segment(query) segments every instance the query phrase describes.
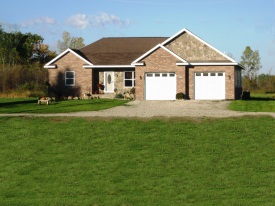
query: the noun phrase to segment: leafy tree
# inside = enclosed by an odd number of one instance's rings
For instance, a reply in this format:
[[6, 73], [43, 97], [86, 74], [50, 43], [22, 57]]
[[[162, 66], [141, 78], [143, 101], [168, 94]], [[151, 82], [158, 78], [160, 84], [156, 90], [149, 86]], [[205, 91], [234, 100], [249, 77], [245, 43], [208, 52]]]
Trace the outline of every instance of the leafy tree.
[[244, 75], [250, 78], [251, 79], [255, 78], [257, 73], [260, 69], [262, 67], [261, 65], [259, 51], [254, 51], [249, 47], [251, 46], [247, 46], [243, 53], [242, 52], [241, 60], [240, 64], [241, 64], [244, 66], [245, 70]]
[[74, 49], [79, 49], [85, 46], [84, 41], [85, 40], [81, 37], [71, 37], [70, 33], [66, 31], [64, 31], [62, 35], [62, 40], [59, 40], [58, 43], [58, 52], [61, 53], [67, 49], [69, 48]]
[[[20, 32], [16, 32], [8, 33], [0, 29], [0, 60], [3, 67], [6, 65], [13, 66], [17, 64], [25, 65], [33, 62], [33, 58], [35, 53], [37, 53], [37, 51], [34, 47], [38, 41], [42, 42], [43, 38], [37, 34], [33, 34], [29, 33], [23, 34]], [[36, 61], [42, 62], [42, 61], [46, 56], [48, 52], [43, 54], [43, 58], [41, 57], [43, 59], [37, 58], [36, 57]]]
[[52, 51], [49, 50], [49, 46], [47, 44], [43, 44], [42, 41], [38, 41], [33, 47], [33, 53], [31, 58], [33, 61], [37, 61], [42, 64], [48, 62], [55, 57], [56, 57], [56, 52]]
[[11, 91], [15, 91], [21, 94], [24, 91], [42, 91], [45, 86], [45, 82], [47, 81], [47, 71], [40, 65], [48, 61], [49, 61], [56, 56], [55, 52], [49, 51], [49, 46], [42, 43], [43, 39], [40, 35], [28, 33], [24, 34], [20, 32], [5, 32], [0, 25], [0, 91], [1, 92], [9, 94]]

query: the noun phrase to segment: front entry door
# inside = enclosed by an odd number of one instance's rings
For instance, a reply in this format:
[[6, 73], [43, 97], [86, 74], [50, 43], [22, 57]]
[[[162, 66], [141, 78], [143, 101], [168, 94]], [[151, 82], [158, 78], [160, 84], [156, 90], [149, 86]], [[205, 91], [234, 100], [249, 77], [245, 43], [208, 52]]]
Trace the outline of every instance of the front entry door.
[[114, 92], [114, 72], [105, 72], [104, 74], [104, 78], [105, 92]]

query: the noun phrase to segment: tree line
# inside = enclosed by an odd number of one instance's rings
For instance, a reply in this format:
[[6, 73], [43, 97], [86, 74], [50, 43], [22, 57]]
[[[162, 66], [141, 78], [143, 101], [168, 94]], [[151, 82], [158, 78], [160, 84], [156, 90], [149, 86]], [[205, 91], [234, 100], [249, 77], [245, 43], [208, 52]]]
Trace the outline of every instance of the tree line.
[[247, 46], [242, 54], [240, 64], [244, 67], [242, 79], [242, 83], [243, 89], [244, 91], [259, 92], [266, 92], [275, 93], [275, 75], [261, 73], [263, 74], [258, 74], [260, 69], [262, 68], [260, 55], [258, 50], [253, 51], [250, 46]]
[[[12, 32], [5, 32], [0, 25], [0, 92], [1, 96], [41, 96], [47, 94], [47, 78], [48, 80], [47, 69], [43, 68], [44, 64], [52, 59], [57, 55], [55, 51], [50, 51], [48, 45], [43, 43], [44, 40], [42, 36], [30, 33]], [[63, 32], [62, 40], [58, 41], [57, 46], [60, 53], [69, 48], [78, 49], [85, 46], [83, 38], [77, 37], [73, 37], [67, 32]]]

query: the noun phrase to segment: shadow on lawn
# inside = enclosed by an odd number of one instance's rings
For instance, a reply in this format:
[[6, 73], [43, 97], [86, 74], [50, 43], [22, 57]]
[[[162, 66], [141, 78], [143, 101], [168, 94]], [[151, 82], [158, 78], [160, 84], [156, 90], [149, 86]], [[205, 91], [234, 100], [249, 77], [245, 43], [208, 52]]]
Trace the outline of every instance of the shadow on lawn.
[[252, 101], [250, 100], [255, 101], [275, 101], [275, 93], [273, 92], [268, 92], [261, 94], [254, 94], [252, 97], [251, 94], [249, 91], [246, 91], [242, 93], [242, 98], [240, 99], [247, 101]]
[[275, 101], [275, 98], [267, 97], [251, 97], [248, 99], [243, 99], [243, 101]]
[[7, 102], [0, 103], [0, 107], [15, 106], [15, 105], [26, 104], [33, 103], [37, 103], [37, 100], [28, 100], [26, 101], [21, 101]]

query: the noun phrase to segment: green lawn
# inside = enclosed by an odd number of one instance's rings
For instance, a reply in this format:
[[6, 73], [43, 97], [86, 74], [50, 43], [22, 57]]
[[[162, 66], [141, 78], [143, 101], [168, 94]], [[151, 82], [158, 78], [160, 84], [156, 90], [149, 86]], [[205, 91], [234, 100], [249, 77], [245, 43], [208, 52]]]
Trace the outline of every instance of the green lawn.
[[88, 111], [94, 111], [106, 109], [125, 104], [125, 103], [129, 101], [114, 99], [103, 99], [81, 100], [70, 100], [54, 102], [49, 105], [44, 104], [39, 106], [37, 103], [37, 99], [33, 98], [27, 98], [19, 99], [21, 98], [12, 99], [8, 99], [0, 98], [0, 113], [65, 113], [69, 112]]
[[270, 117], [255, 117], [220, 119], [130, 119], [65, 118], [57, 117], [53, 118], [39, 117], [0, 117], [0, 206], [35, 205], [82, 205], [164, 205], [275, 205], [275, 119]]
[[251, 93], [251, 99], [247, 100], [240, 100], [232, 101], [229, 107], [230, 110], [240, 111], [253, 112], [275, 112], [275, 99], [272, 97], [275, 97], [275, 94], [273, 93], [266, 93], [268, 94], [262, 93]]
[[251, 95], [252, 98], [257, 99], [257, 98], [264, 99], [273, 99], [275, 97], [275, 93], [256, 93], [252, 92]]

